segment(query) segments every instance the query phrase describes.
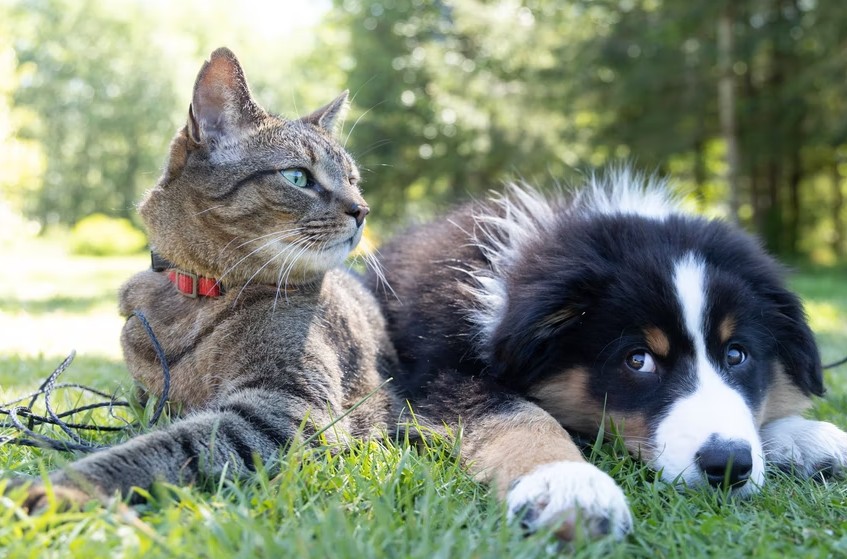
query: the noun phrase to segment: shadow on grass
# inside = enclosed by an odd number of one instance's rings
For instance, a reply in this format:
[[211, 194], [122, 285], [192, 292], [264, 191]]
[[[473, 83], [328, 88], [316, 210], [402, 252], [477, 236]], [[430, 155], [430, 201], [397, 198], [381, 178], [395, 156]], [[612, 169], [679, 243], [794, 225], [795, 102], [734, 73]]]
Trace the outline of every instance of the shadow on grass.
[[104, 293], [103, 295], [84, 297], [56, 296], [43, 299], [24, 299], [0, 300], [0, 312], [15, 313], [24, 312], [35, 315], [59, 311], [75, 314], [83, 314], [98, 308], [117, 307], [115, 293]]

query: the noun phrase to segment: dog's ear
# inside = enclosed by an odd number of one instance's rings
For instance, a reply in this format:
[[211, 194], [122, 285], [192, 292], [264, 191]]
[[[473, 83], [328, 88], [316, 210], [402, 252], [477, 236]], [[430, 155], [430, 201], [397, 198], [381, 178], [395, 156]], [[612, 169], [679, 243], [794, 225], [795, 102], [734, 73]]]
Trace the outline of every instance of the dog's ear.
[[780, 288], [772, 291], [768, 296], [774, 304], [774, 310], [768, 327], [778, 341], [777, 358], [783, 366], [790, 379], [805, 393], [820, 396], [824, 395], [823, 376], [820, 354], [813, 334], [807, 322], [806, 316], [799, 298], [787, 290]]
[[520, 289], [510, 289], [507, 305], [489, 341], [489, 349], [491, 373], [506, 385], [528, 384], [547, 371], [550, 365], [556, 365], [559, 348], [555, 341], [569, 330], [579, 327], [607, 282], [588, 266], [574, 266], [563, 274], [534, 273], [531, 279], [524, 277], [519, 281]]
[[[740, 275], [759, 297], [760, 313], [759, 320], [776, 343], [776, 358], [792, 381], [804, 394], [821, 396], [824, 392], [822, 368], [819, 351], [799, 297], [786, 287], [787, 270], [775, 259], [769, 255], [760, 240], [744, 233], [739, 228], [716, 222], [710, 222], [713, 226], [708, 236], [711, 253], [719, 255], [726, 262], [732, 262], [732, 272]], [[738, 262], [746, 263], [739, 267]]]

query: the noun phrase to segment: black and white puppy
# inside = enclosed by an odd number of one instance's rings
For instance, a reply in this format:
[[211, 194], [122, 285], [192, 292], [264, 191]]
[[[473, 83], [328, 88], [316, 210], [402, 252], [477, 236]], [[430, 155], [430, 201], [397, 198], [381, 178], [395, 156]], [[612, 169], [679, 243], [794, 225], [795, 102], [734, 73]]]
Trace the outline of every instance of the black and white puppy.
[[546, 196], [528, 187], [512, 186], [489, 200], [468, 204], [432, 223], [411, 229], [382, 248], [385, 276], [394, 293], [378, 290], [404, 368], [396, 380], [421, 421], [462, 430], [461, 456], [480, 479], [494, 483], [507, 502], [510, 515], [520, 515], [529, 528], [555, 524], [566, 539], [576, 530], [621, 536], [631, 530], [631, 516], [623, 493], [608, 475], [585, 461], [569, 433], [619, 432], [628, 449], [661, 473], [661, 478], [683, 487], [727, 487], [735, 495], [749, 495], [765, 482], [765, 465], [773, 464], [806, 478], [823, 469], [838, 470], [847, 463], [847, 435], [830, 423], [805, 419], [800, 414], [824, 391], [819, 354], [799, 299], [786, 288], [781, 268], [752, 237], [727, 223], [683, 214], [664, 185], [622, 170], [573, 192]]

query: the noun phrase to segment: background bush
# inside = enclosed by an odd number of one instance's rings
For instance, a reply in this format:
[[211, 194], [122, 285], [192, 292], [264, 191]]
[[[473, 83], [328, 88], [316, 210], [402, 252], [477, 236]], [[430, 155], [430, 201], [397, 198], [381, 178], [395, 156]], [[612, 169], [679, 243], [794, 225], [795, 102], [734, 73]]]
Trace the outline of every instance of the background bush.
[[124, 218], [113, 218], [97, 213], [82, 219], [72, 229], [70, 235], [70, 249], [73, 254], [95, 256], [111, 256], [135, 254], [145, 249], [147, 245], [146, 235], [135, 228], [129, 220]]

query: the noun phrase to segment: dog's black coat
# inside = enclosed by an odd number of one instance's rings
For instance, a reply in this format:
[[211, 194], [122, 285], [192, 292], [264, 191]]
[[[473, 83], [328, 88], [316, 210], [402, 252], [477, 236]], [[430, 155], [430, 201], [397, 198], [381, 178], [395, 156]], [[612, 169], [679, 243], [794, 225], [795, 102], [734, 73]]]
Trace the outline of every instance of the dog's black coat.
[[803, 418], [802, 413], [824, 389], [819, 354], [799, 299], [786, 288], [783, 270], [752, 237], [732, 225], [683, 213], [661, 184], [621, 168], [602, 180], [591, 179], [584, 190], [545, 196], [530, 188], [510, 185], [502, 195], [462, 206], [434, 222], [410, 229], [382, 248], [384, 275], [393, 292], [371, 277], [402, 364], [395, 383], [409, 402], [422, 431], [411, 424], [410, 437], [432, 430], [460, 435], [459, 456], [478, 480], [491, 483], [505, 501], [510, 518], [520, 518], [531, 531], [543, 526], [557, 527], [568, 540], [576, 529], [622, 537], [634, 526], [624, 493], [608, 475], [585, 461], [573, 435], [618, 434], [628, 450], [658, 472], [660, 479], [679, 488], [726, 487], [737, 497], [753, 495], [764, 482], [768, 464], [807, 478], [817, 475], [823, 466], [835, 472], [847, 467], [847, 434], [831, 423]]
[[[490, 203], [471, 203], [432, 223], [416, 227], [391, 241], [381, 250], [386, 278], [396, 294], [379, 291], [393, 339], [405, 368], [396, 381], [412, 402], [461, 400], [468, 396], [461, 379], [471, 377], [500, 387], [506, 393], [524, 394], [539, 381], [578, 367], [590, 370], [590, 394], [611, 410], [639, 410], [654, 418], [669, 404], [692, 389], [690, 362], [693, 344], [680, 319], [682, 312], [672, 287], [674, 263], [692, 254], [706, 262], [706, 328], [712, 360], [722, 362], [714, 323], [723, 316], [733, 316], [738, 327], [735, 337], [751, 354], [743, 366], [723, 373], [727, 383], [739, 390], [752, 409], [759, 409], [771, 378], [774, 359], [783, 365], [789, 377], [806, 394], [822, 395], [823, 387], [818, 351], [798, 298], [785, 288], [782, 269], [754, 239], [729, 223], [676, 214], [660, 220], [624, 214], [608, 215], [586, 211], [568, 211], [565, 199], [552, 220], [544, 221], [542, 234], [521, 240], [518, 257], [495, 271], [481, 246], [492, 236], [480, 230], [479, 216], [502, 214], [503, 208]], [[505, 305], [489, 336], [483, 335], [467, 314], [475, 303], [463, 286], [474, 285], [473, 271], [499, 274], [507, 293]], [[656, 325], [669, 335], [671, 352], [662, 362], [660, 374], [634, 373], [621, 365], [628, 351], [643, 346], [642, 327]], [[548, 318], [562, 314], [553, 324]]]

